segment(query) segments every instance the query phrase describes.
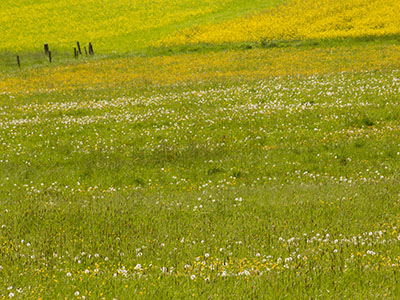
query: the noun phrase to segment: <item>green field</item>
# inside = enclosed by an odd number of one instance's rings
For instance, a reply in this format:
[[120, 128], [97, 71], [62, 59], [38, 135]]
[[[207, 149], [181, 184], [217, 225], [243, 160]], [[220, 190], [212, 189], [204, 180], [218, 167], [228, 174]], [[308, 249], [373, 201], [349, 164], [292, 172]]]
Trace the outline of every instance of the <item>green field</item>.
[[[162, 3], [172, 19], [174, 14], [184, 17], [161, 25], [120, 35], [113, 26], [96, 40], [102, 50], [93, 57], [82, 56], [75, 60], [63, 52], [85, 31], [68, 28], [77, 32], [70, 40], [54, 29], [54, 43], [58, 43], [60, 59], [50, 64], [41, 52], [42, 43], [36, 34], [27, 35], [39, 49], [28, 47], [23, 38], [10, 44], [1, 41], [0, 68], [0, 299], [393, 299], [400, 298], [400, 106], [400, 47], [396, 38], [361, 39], [322, 41], [202, 45], [197, 48], [150, 49], [148, 45], [169, 30], [232, 19], [279, 2], [247, 1], [170, 1], [135, 1], [131, 4], [144, 9], [133, 13], [144, 20], [155, 18], [148, 7], [158, 8]], [[46, 7], [58, 13], [60, 25], [70, 13], [76, 23], [103, 9], [88, 10], [100, 2], [108, 9], [109, 24], [120, 26], [118, 15], [122, 10], [113, 1], [89, 1], [69, 10], [67, 2], [7, 1], [0, 3], [0, 21], [11, 12], [29, 11], [36, 7], [39, 17]], [[16, 66], [15, 55], [20, 51], [26, 57], [20, 69]], [[32, 21], [21, 17], [13, 20], [16, 28]], [[118, 41], [118, 51], [113, 53], [113, 41]], [[203, 12], [199, 18], [191, 15], [194, 11]], [[143, 50], [142, 57], [132, 53]]]

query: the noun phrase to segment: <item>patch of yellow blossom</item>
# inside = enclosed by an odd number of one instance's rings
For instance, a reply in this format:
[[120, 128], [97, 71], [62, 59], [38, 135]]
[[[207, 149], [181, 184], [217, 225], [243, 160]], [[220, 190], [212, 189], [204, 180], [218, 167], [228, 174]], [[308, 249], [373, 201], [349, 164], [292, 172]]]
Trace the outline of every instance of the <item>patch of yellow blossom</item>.
[[211, 43], [216, 44], [234, 42], [253, 41], [325, 39], [351, 37], [396, 35], [400, 33], [400, 1], [394, 0], [291, 0], [286, 4], [275, 7], [261, 13], [214, 25], [196, 27], [179, 32], [164, 39], [157, 45], [164, 46], [193, 43]]
[[42, 67], [13, 72], [0, 74], [0, 94], [29, 93], [44, 93], [54, 91], [100, 88], [106, 88], [156, 85], [161, 86], [185, 83], [230, 80], [235, 81], [243, 79], [256, 80], [274, 76], [291, 76], [341, 72], [366, 71], [400, 68], [400, 45], [374, 45], [364, 46], [358, 46], [312, 49], [280, 48], [217, 52], [154, 57], [137, 57], [91, 61], [66, 66]]

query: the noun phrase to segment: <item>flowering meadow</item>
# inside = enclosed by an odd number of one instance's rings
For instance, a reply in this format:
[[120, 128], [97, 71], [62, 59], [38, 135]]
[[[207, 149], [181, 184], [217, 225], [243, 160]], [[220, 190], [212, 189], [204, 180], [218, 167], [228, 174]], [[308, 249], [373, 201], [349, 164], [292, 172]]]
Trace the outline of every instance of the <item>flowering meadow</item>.
[[0, 74], [0, 248], [0, 299], [77, 299], [188, 298], [204, 299], [239, 298], [395, 298], [399, 295], [400, 247], [400, 187], [399, 183], [400, 145], [399, 101], [400, 79], [398, 45], [365, 46], [355, 45], [330, 49], [261, 49], [154, 57], [90, 60], [65, 66], [41, 67]]
[[[400, 44], [397, 39], [398, 29], [397, 2], [373, 0], [212, 1], [124, 1], [71, 1], [1, 0], [0, 9], [0, 299], [372, 299], [400, 299]], [[96, 55], [74, 57], [62, 54], [78, 41], [94, 42]], [[45, 41], [56, 51], [52, 64], [42, 52]], [[291, 40], [321, 40], [341, 38], [326, 44], [282, 41]], [[16, 65], [15, 53], [21, 53], [20, 67]]]

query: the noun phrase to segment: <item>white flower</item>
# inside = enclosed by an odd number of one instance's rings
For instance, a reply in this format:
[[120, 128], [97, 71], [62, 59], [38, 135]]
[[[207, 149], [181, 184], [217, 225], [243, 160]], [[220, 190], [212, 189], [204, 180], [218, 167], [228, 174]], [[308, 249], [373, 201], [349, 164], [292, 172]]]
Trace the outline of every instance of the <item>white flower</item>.
[[205, 253], [205, 257], [208, 258], [209, 257], [209, 253]]
[[80, 292], [79, 294], [79, 291], [77, 291], [73, 294], [76, 296], [79, 296]]
[[137, 270], [141, 270], [142, 267], [141, 264], [137, 264], [134, 269]]
[[89, 274], [90, 272], [87, 268], [84, 272], [85, 274]]
[[14, 293], [10, 292], [9, 294], [9, 298], [12, 298], [16, 295]]
[[71, 277], [72, 275], [69, 271], [66, 275], [67, 277]]
[[194, 275], [195, 274], [191, 275], [191, 279], [193, 280], [197, 277]]

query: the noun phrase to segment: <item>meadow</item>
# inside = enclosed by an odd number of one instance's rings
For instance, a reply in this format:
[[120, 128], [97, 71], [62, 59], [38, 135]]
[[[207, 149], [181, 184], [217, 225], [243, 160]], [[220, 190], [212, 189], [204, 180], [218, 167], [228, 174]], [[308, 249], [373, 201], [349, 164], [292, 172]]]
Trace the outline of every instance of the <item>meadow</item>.
[[[194, 31], [199, 22], [206, 28], [267, 14], [293, 9], [300, 0], [264, 10], [277, 2], [215, 1], [206, 4], [196, 1], [143, 1], [129, 2], [133, 5], [165, 5], [165, 12], [181, 14], [185, 7], [191, 12], [198, 10], [205, 18], [189, 17], [173, 35], [160, 36], [175, 25], [165, 25], [143, 37], [146, 44], [129, 47], [125, 44], [138, 38], [136, 34], [120, 35], [121, 52], [112, 53], [113, 27], [98, 36], [96, 56], [75, 59], [63, 53], [78, 37], [63, 41], [60, 33], [54, 35], [54, 43], [59, 45], [59, 57], [50, 65], [44, 55], [28, 45], [41, 43], [36, 33], [1, 47], [0, 72], [0, 299], [344, 299], [396, 299], [400, 297], [400, 118], [400, 46], [395, 35], [378, 34], [374, 39], [325, 40], [322, 36], [289, 41], [283, 38], [272, 45], [264, 39], [228, 41], [221, 39], [213, 41], [177, 40], [167, 46], [153, 43], [169, 43], [181, 34], [180, 29]], [[66, 3], [23, 1], [19, 7], [7, 0], [0, 3], [0, 14], [23, 7], [48, 7], [61, 14], [68, 13]], [[102, 1], [116, 9], [108, 9], [110, 20], [127, 3]], [[12, 60], [18, 51], [30, 57], [19, 69]], [[76, 17], [87, 16], [96, 0], [79, 4], [88, 8]], [[133, 12], [142, 18], [150, 18], [148, 9]], [[208, 9], [224, 11], [217, 19]], [[120, 18], [133, 18], [128, 12]], [[10, 20], [18, 25], [21, 20]]]

